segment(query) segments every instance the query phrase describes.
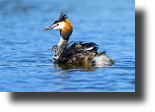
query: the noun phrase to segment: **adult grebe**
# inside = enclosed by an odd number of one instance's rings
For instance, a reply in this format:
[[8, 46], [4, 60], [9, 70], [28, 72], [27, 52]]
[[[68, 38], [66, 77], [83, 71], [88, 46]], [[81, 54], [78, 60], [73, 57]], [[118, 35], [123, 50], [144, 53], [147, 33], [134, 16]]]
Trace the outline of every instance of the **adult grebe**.
[[41, 29], [44, 30], [60, 30], [61, 39], [60, 40], [58, 44], [59, 45], [55, 45], [48, 50], [53, 50], [55, 51], [52, 62], [57, 63], [65, 63], [82, 64], [87, 64], [96, 62], [94, 63], [97, 64], [114, 64], [114, 62], [108, 57], [107, 56], [105, 52], [98, 53], [97, 50], [99, 45], [96, 44], [92, 42], [88, 43], [84, 43], [83, 41], [71, 42], [69, 45], [68, 42], [69, 38], [72, 33], [73, 29], [72, 25], [68, 19], [66, 18], [68, 18], [65, 13], [64, 15], [61, 11], [61, 13], [59, 19], [54, 22], [51, 26]]

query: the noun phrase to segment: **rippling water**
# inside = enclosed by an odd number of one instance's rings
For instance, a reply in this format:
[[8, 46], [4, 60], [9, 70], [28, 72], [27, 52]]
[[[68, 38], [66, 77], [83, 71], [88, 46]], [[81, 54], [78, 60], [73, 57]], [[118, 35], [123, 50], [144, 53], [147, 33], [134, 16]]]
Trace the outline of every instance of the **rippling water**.
[[[0, 91], [15, 92], [23, 91], [36, 92], [135, 92], [135, 9], [134, 0], [97, 0], [79, 0], [75, 1], [71, 0], [58, 0], [54, 1], [50, 0], [39, 0], [35, 1], [29, 0], [18, 0], [14, 1], [6, 0], [1, 0], [0, 3]], [[69, 17], [69, 19], [73, 25], [74, 30], [70, 40], [91, 42], [95, 42], [101, 46], [99, 51], [106, 51], [107, 55], [114, 60], [115, 64], [109, 67], [90, 67], [74, 66], [63, 64], [52, 64], [52, 59], [53, 53], [47, 49], [59, 42], [60, 36], [58, 31], [42, 31], [41, 29], [52, 24], [59, 16], [60, 12], [65, 12]]]

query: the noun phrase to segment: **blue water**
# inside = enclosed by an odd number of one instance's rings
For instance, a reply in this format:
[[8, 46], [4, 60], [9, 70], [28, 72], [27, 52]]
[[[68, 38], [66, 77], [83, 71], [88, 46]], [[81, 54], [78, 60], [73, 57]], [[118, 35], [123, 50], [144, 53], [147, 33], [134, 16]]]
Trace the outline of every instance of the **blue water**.
[[[135, 92], [135, 0], [78, 0], [75, 1], [71, 0], [31, 0], [0, 0], [0, 91], [13, 92]], [[41, 29], [51, 25], [54, 21], [58, 19], [61, 12], [67, 13], [72, 24], [74, 28], [73, 33], [69, 40], [91, 42], [95, 42], [101, 46], [98, 52], [106, 51], [107, 55], [116, 63], [114, 65], [107, 67], [92, 67], [70, 66], [64, 64], [60, 65], [54, 65], [52, 62], [52, 57], [54, 52], [47, 50], [52, 46], [58, 43], [60, 38], [59, 31], [42, 31]]]

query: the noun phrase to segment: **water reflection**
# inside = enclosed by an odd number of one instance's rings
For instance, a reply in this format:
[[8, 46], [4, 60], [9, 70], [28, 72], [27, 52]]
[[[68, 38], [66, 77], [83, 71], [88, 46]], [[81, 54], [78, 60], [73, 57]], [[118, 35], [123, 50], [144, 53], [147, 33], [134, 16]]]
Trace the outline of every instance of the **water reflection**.
[[93, 71], [97, 70], [98, 67], [104, 67], [102, 68], [106, 67], [109, 67], [113, 65], [103, 65], [105, 64], [101, 65], [95, 65], [91, 64], [83, 65], [71, 64], [63, 63], [59, 63], [57, 64], [53, 64], [54, 69], [57, 70], [69, 70], [70, 72], [73, 71], [80, 71], [78, 70], [83, 71]]

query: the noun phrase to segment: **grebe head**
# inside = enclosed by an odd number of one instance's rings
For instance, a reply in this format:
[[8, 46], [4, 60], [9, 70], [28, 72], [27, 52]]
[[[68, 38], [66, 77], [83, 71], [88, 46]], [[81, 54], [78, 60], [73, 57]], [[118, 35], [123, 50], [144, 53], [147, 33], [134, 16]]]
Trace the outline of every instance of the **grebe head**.
[[61, 12], [59, 19], [54, 22], [51, 26], [41, 29], [44, 30], [60, 30], [64, 28], [65, 24], [65, 19], [69, 18], [65, 15], [67, 14], [64, 14]]
[[61, 55], [61, 50], [59, 46], [57, 45], [52, 46], [50, 49], [47, 50], [52, 50], [56, 52], [54, 53], [52, 62], [57, 63], [58, 60], [60, 55]]
[[68, 19], [67, 20], [68, 16], [65, 14], [64, 14], [61, 12], [59, 19], [54, 22], [51, 26], [41, 29], [44, 30], [60, 30], [60, 35], [65, 39], [69, 39], [69, 38], [72, 33], [73, 28], [72, 25]]
[[61, 48], [57, 45], [53, 45], [52, 47], [47, 50], [52, 50], [56, 52], [58, 52], [60, 49]]

